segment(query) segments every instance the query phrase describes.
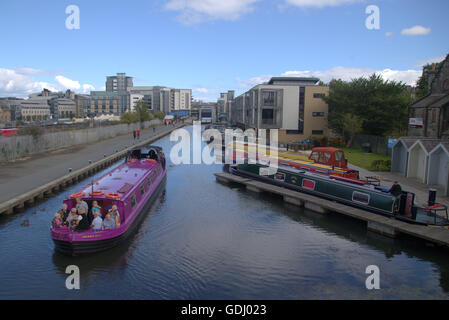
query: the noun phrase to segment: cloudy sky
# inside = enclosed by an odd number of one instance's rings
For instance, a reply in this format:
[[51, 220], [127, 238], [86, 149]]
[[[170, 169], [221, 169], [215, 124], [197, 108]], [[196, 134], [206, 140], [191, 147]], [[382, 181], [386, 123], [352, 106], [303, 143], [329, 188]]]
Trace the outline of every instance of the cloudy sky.
[[[276, 75], [297, 76], [315, 76], [327, 82], [333, 78], [349, 79], [378, 72], [386, 79], [402, 81], [413, 85], [420, 75], [423, 63], [441, 61], [449, 52], [448, 21], [449, 1], [441, 0], [214, 0], [93, 1], [73, 0], [42, 1], [0, 0], [0, 31], [2, 42], [0, 53], [0, 96], [15, 96], [24, 97], [43, 88], [54, 90], [72, 89], [77, 92], [88, 93], [92, 90], [104, 90], [106, 76], [123, 71], [134, 78], [134, 85], [157, 85], [193, 89], [194, 98], [215, 101], [220, 92], [232, 89], [240, 93]], [[76, 5], [80, 11], [79, 29], [67, 29], [66, 24], [68, 5]], [[372, 6], [379, 8], [378, 29], [368, 29], [366, 25], [374, 26]]]

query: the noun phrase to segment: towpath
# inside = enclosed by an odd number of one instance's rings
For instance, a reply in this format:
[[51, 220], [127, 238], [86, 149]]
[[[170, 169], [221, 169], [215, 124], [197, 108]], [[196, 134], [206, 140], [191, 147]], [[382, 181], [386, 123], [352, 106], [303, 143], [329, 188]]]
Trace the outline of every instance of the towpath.
[[150, 128], [142, 130], [140, 140], [134, 140], [132, 133], [131, 134], [123, 135], [86, 145], [77, 145], [67, 148], [60, 149], [49, 153], [34, 155], [28, 158], [0, 164], [0, 203], [7, 201], [20, 195], [25, 192], [32, 190], [44, 184], [61, 177], [69, 173], [69, 167], [74, 171], [89, 165], [89, 160], [93, 162], [97, 161], [116, 152], [169, 130], [173, 129], [173, 126], [165, 126], [163, 125], [155, 128], [155, 132]]

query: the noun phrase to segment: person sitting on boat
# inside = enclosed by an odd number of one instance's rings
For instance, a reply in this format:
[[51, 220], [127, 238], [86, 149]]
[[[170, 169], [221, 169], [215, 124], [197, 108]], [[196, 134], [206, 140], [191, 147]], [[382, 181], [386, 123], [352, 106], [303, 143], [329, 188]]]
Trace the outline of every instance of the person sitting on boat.
[[97, 201], [93, 201], [92, 206], [91, 212], [92, 214], [92, 222], [94, 218], [95, 220], [95, 213], [96, 211], [101, 218], [101, 207], [99, 206]]
[[108, 213], [103, 221], [102, 225], [102, 229], [105, 230], [110, 229], [114, 229], [115, 227], [115, 223], [110, 213]]
[[63, 222], [61, 217], [61, 213], [59, 212], [57, 213], [56, 213], [52, 222], [52, 228], [62, 228], [63, 226]]
[[101, 217], [100, 216], [100, 212], [99, 210], [97, 211], [93, 211], [93, 214], [95, 218], [93, 220], [91, 226], [92, 227], [94, 231], [98, 231], [102, 229], [103, 223], [103, 221]]
[[76, 231], [84, 231], [89, 229], [90, 228], [90, 224], [88, 219], [86, 211], [85, 212], [84, 208], [80, 207], [78, 210], [78, 216], [81, 217], [76, 227]]
[[76, 197], [76, 208], [77, 210], [81, 208], [86, 214], [89, 210], [89, 208], [87, 202], [85, 202], [85, 201], [80, 198], [82, 197], [78, 197], [77, 199]]
[[402, 189], [398, 182], [399, 181], [394, 181], [393, 185], [392, 186], [389, 191], [389, 192], [395, 196], [400, 196], [402, 193]]
[[69, 216], [66, 221], [70, 229], [75, 229], [77, 226], [79, 222], [82, 218], [83, 217], [78, 216], [76, 208], [72, 208]]
[[62, 208], [59, 212], [62, 213], [62, 214], [61, 218], [63, 223], [65, 223], [70, 213], [70, 211], [69, 211], [66, 203], [63, 203]]
[[116, 205], [113, 205], [109, 212], [112, 216], [116, 226], [120, 226], [121, 223], [120, 216], [118, 209]]

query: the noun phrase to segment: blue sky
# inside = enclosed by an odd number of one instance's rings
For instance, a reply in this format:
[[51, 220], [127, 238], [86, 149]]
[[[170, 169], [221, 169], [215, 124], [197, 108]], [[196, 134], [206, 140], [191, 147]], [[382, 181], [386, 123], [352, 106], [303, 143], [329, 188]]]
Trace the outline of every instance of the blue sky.
[[[0, 33], [3, 45], [0, 51], [0, 96], [26, 96], [45, 87], [55, 90], [71, 89], [80, 92], [104, 89], [106, 75], [124, 72], [134, 77], [134, 85], [161, 85], [180, 88], [191, 88], [195, 98], [212, 101], [223, 91], [233, 89], [240, 93], [272, 76], [281, 75], [317, 76], [328, 82], [332, 78], [349, 79], [378, 71], [387, 79], [400, 80], [412, 84], [420, 74], [422, 63], [441, 60], [449, 51], [449, 23], [447, 16], [449, 0], [412, 1], [406, 0], [222, 0], [86, 1], [76, 0], [41, 1], [2, 0], [0, 4]], [[364, 23], [369, 15], [364, 12], [368, 5], [378, 6], [380, 15], [380, 30], [368, 30]], [[80, 11], [80, 29], [66, 29], [66, 8], [70, 5], [77, 5]]]

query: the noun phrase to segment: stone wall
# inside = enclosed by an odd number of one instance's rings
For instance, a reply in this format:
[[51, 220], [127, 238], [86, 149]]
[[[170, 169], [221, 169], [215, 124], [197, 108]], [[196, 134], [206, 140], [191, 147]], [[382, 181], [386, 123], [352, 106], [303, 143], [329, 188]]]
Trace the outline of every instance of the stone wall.
[[[51, 151], [70, 146], [82, 144], [87, 144], [114, 137], [120, 135], [133, 133], [131, 132], [140, 128], [140, 123], [135, 123], [131, 124], [123, 124], [85, 129], [75, 130], [70, 130], [44, 134], [36, 137], [30, 136], [17, 136], [5, 138], [0, 136], [0, 161], [10, 161], [35, 154]], [[152, 120], [144, 123], [145, 129], [152, 125], [162, 124], [161, 120]]]

